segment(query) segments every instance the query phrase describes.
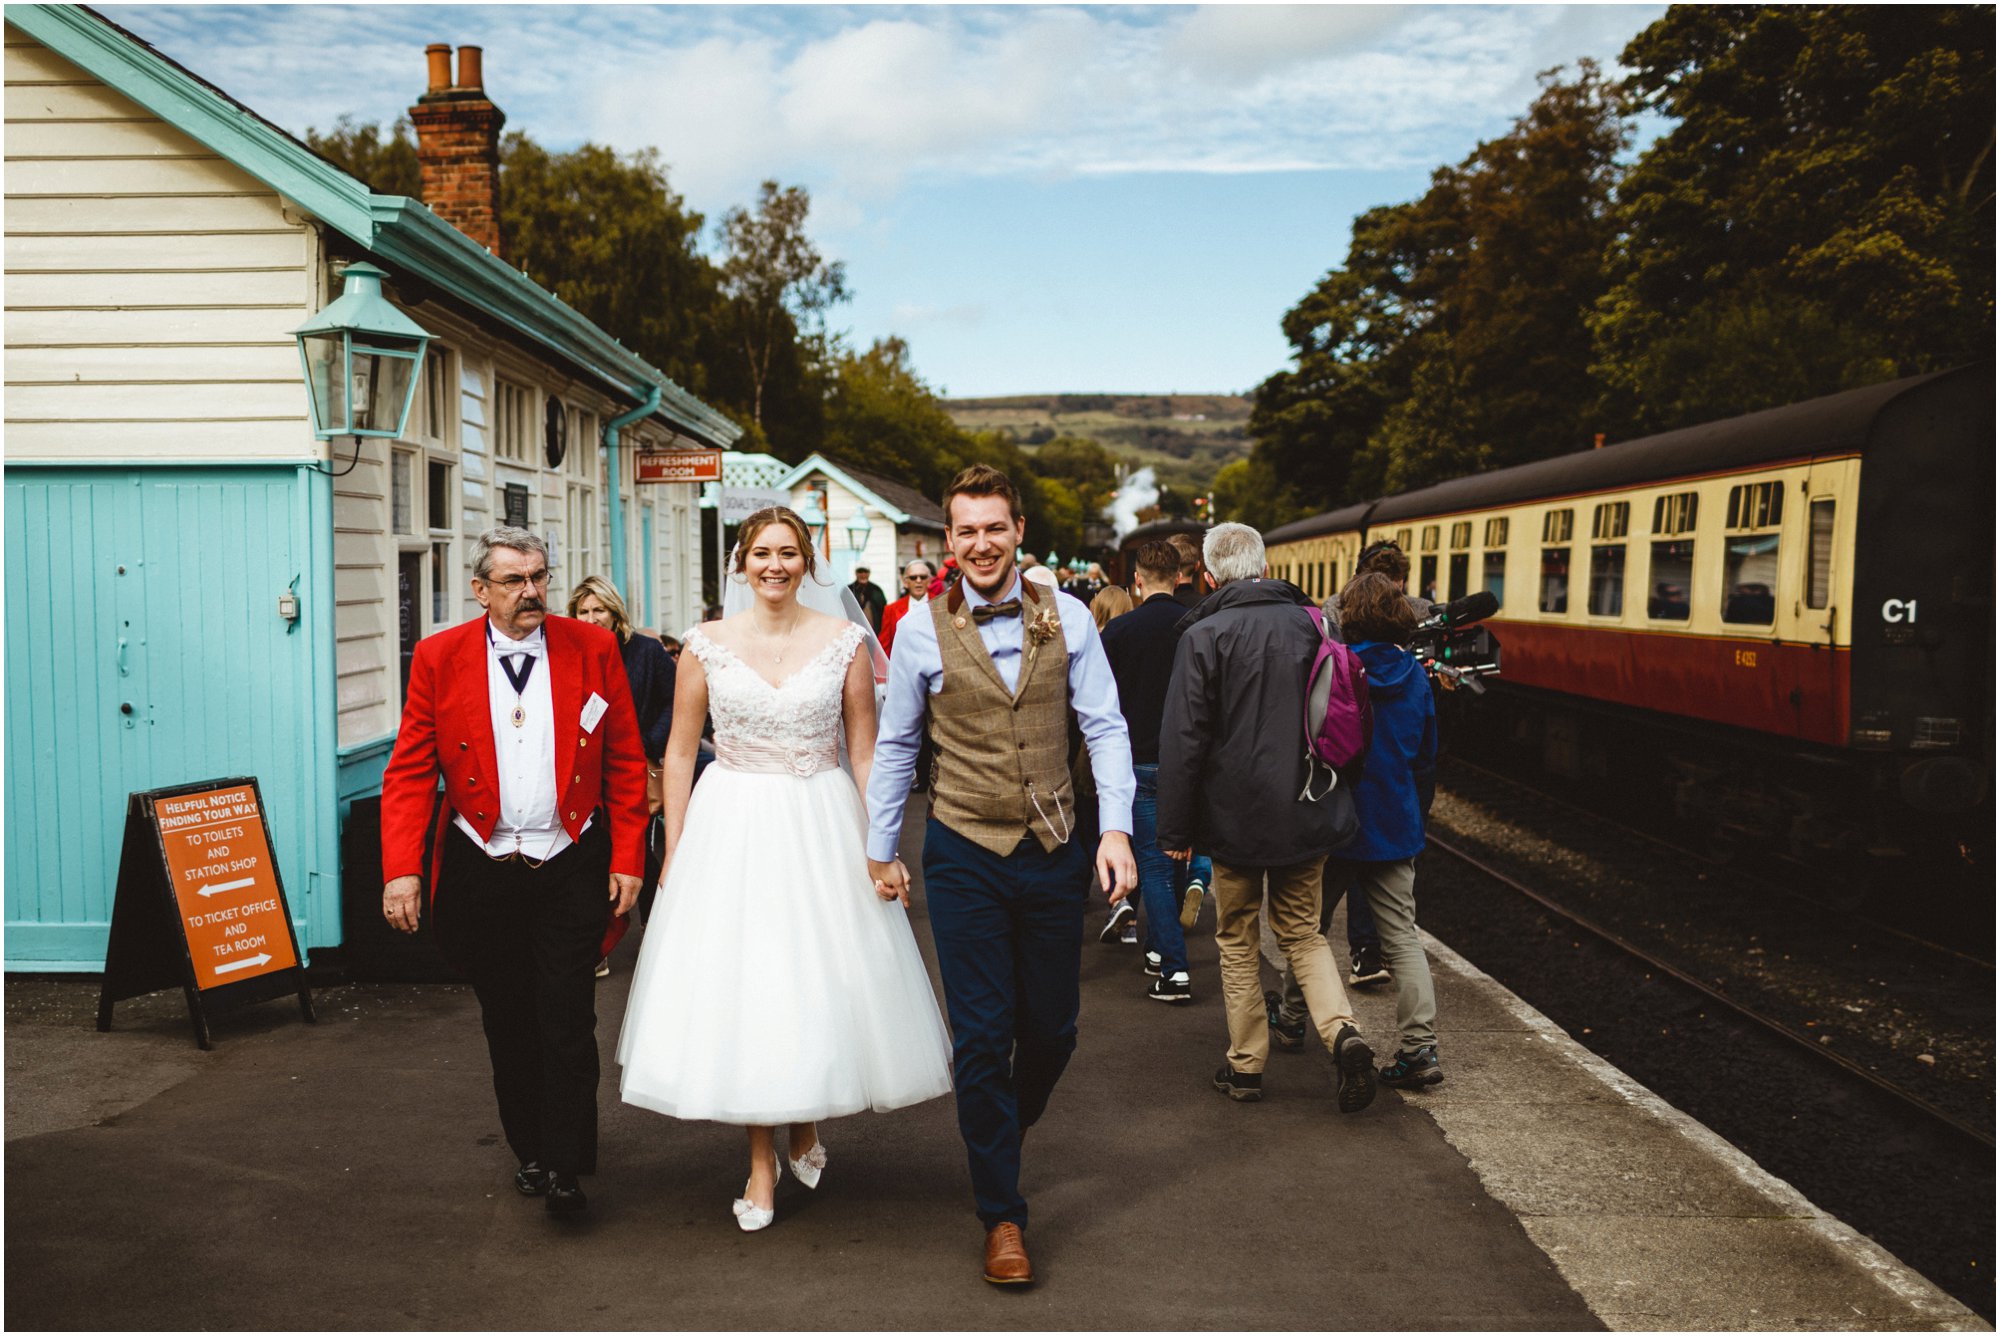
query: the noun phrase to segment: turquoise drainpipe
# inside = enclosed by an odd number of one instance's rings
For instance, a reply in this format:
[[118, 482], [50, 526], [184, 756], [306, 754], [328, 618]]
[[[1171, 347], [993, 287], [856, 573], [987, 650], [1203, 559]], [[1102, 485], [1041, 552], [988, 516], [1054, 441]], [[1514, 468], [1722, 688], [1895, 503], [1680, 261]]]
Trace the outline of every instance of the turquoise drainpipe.
[[629, 412], [610, 419], [604, 426], [608, 468], [607, 494], [609, 506], [612, 567], [609, 574], [613, 587], [623, 597], [625, 593], [623, 586], [627, 566], [624, 523], [619, 488], [620, 469], [617, 463], [618, 434], [625, 427], [650, 415], [658, 409], [664, 394], [660, 386], [651, 386], [644, 402]]

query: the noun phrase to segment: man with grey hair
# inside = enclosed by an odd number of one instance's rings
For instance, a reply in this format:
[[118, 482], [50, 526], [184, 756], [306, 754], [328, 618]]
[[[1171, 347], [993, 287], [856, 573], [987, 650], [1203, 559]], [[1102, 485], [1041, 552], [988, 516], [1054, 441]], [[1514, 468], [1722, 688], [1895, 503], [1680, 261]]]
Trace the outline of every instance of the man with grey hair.
[[918, 558], [906, 564], [902, 572], [903, 596], [888, 605], [883, 615], [880, 639], [885, 654], [892, 653], [896, 628], [901, 619], [914, 608], [921, 607], [928, 601], [930, 586], [935, 577], [935, 570], [928, 561]]
[[[474, 546], [472, 591], [486, 615], [422, 639], [415, 649], [402, 719], [383, 781], [381, 816], [385, 918], [395, 930], [413, 934], [428, 916], [443, 954], [467, 974], [479, 1001], [503, 1131], [519, 1163], [514, 1184], [523, 1195], [543, 1196], [549, 1215], [574, 1215], [588, 1206], [577, 1176], [595, 1171], [599, 1072], [593, 977], [612, 917], [628, 913], [639, 891], [645, 852], [646, 760], [618, 641], [609, 630], [547, 612], [549, 561], [545, 542], [526, 529], [503, 527], [482, 533]], [[429, 877], [428, 915], [421, 890]]]
[[1328, 854], [1352, 840], [1358, 824], [1346, 784], [1314, 799], [1309, 788], [1304, 725], [1307, 677], [1320, 640], [1302, 592], [1288, 582], [1268, 578], [1262, 536], [1246, 525], [1224, 522], [1207, 532], [1203, 560], [1218, 589], [1183, 621], [1160, 732], [1157, 827], [1159, 848], [1184, 862], [1198, 846], [1213, 860], [1217, 942], [1230, 1045], [1214, 1087], [1240, 1102], [1261, 1099], [1261, 1078], [1271, 1045], [1260, 971], [1260, 914], [1268, 897], [1269, 921], [1335, 1069], [1341, 1112], [1359, 1112], [1376, 1093], [1372, 1051], [1359, 1035], [1333, 955], [1319, 926], [1320, 875]]

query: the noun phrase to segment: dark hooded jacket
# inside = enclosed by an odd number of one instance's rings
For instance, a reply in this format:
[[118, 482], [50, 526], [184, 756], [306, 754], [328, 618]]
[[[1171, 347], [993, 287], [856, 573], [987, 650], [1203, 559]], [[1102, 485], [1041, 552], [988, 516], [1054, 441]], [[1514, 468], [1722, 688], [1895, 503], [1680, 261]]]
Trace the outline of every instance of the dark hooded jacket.
[[1391, 643], [1362, 641], [1351, 644], [1366, 670], [1373, 725], [1369, 751], [1352, 794], [1360, 824], [1355, 840], [1338, 852], [1339, 858], [1359, 861], [1388, 861], [1412, 858], [1424, 848], [1424, 815], [1435, 766], [1436, 742], [1435, 706], [1427, 675], [1409, 651]]
[[1348, 843], [1356, 830], [1354, 806], [1345, 784], [1315, 801], [1301, 798], [1308, 776], [1304, 714], [1306, 679], [1320, 638], [1306, 610], [1307, 596], [1287, 581], [1258, 577], [1226, 583], [1185, 617], [1169, 683], [1160, 739], [1158, 842], [1161, 849], [1193, 849], [1234, 867], [1285, 867], [1324, 856]]

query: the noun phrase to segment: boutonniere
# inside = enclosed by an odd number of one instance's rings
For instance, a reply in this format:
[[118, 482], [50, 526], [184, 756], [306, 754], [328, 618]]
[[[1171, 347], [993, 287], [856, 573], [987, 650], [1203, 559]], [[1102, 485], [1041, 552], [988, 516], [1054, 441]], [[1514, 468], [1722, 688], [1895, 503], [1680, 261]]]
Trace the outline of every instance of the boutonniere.
[[1038, 646], [1045, 644], [1054, 638], [1060, 628], [1060, 620], [1058, 612], [1053, 607], [1043, 607], [1028, 624], [1027, 631], [1033, 645]]

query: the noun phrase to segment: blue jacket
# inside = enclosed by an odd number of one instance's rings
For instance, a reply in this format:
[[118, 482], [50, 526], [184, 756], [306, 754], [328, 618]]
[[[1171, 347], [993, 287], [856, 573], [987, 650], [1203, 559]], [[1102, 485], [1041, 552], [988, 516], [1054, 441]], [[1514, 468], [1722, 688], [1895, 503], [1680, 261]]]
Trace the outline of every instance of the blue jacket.
[[1424, 800], [1434, 777], [1436, 749], [1435, 706], [1427, 676], [1411, 653], [1393, 643], [1364, 641], [1350, 645], [1366, 668], [1373, 719], [1372, 742], [1359, 780], [1352, 791], [1360, 827], [1355, 839], [1333, 857], [1355, 861], [1390, 861], [1415, 857], [1424, 847]]

